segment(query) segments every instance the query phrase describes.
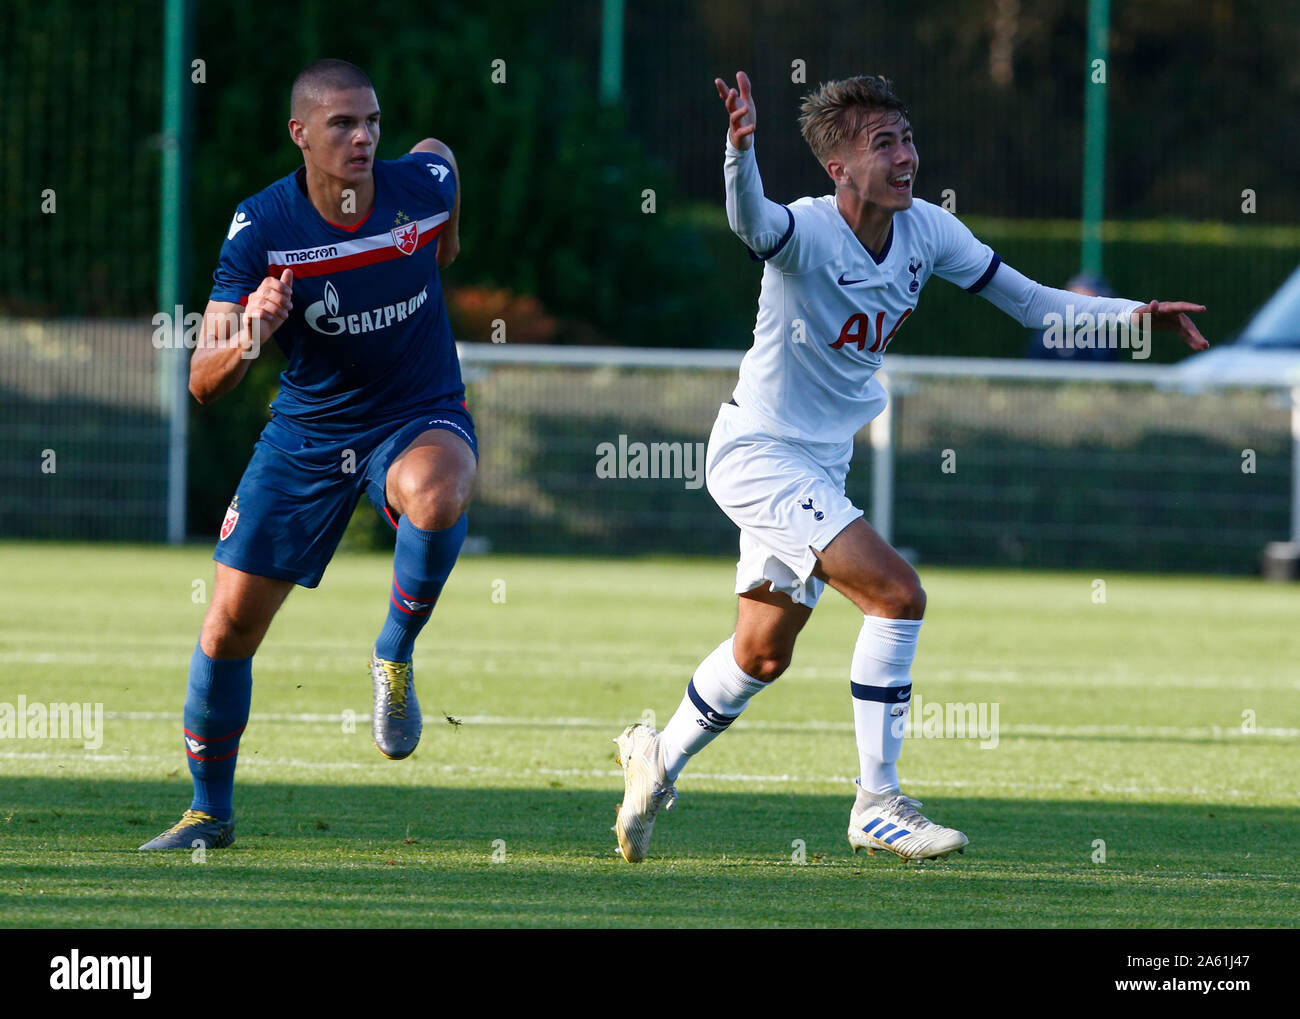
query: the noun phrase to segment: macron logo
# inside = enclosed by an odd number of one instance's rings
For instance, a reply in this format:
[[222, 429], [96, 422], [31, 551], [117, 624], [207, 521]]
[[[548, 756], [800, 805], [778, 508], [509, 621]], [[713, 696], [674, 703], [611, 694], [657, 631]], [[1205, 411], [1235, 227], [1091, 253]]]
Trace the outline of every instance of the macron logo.
[[241, 211], [236, 213], [231, 223], [227, 236], [227, 240], [233, 240], [236, 235], [243, 229], [249, 225], [251, 225], [251, 221], [244, 212]]
[[436, 176], [440, 184], [444, 181], [450, 169], [445, 166], [440, 166], [430, 163], [426, 163], [426, 166], [432, 175]]
[[196, 754], [206, 748], [206, 745], [186, 735], [185, 741], [190, 751]]
[[130, 990], [134, 999], [148, 999], [151, 994], [151, 956], [81, 956], [77, 949], [72, 949], [69, 956], [55, 956], [51, 961], [50, 987], [55, 990]]

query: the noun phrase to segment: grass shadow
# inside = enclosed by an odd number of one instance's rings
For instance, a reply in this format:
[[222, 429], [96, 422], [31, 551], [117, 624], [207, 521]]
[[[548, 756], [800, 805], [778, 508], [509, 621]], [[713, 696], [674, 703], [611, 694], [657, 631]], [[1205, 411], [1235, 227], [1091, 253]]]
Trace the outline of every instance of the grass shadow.
[[1003, 926], [1228, 927], [1294, 925], [1294, 883], [1298, 877], [1296, 811], [1285, 808], [949, 797], [926, 804], [928, 812], [972, 836], [968, 853], [921, 867], [905, 866], [886, 854], [852, 856], [845, 841], [848, 801], [844, 796], [690, 791], [659, 823], [650, 860], [634, 868], [617, 859], [610, 830], [618, 792], [583, 788], [400, 788], [380, 785], [246, 784], [239, 790], [237, 844], [195, 863], [190, 853], [140, 854], [134, 848], [179, 816], [175, 782], [28, 778], [0, 780], [0, 915], [4, 926], [75, 927], [190, 926], [199, 914], [208, 926], [815, 926], [999, 927]]

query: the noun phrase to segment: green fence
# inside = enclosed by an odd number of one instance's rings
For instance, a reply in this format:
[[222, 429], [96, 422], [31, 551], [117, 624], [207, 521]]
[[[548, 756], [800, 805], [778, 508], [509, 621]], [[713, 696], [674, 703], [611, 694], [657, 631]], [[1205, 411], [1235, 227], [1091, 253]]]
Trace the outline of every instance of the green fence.
[[[1082, 379], [1070, 364], [1041, 366], [1041, 377], [1005, 378], [961, 361], [936, 375], [927, 359], [890, 358], [893, 456], [892, 539], [923, 563], [1257, 573], [1264, 544], [1290, 536], [1291, 410], [1287, 393], [1263, 388], [1192, 392], [1170, 387], [1166, 372], [1121, 369], [1122, 382]], [[736, 376], [734, 356], [677, 351], [675, 365], [650, 352], [461, 346], [483, 454], [470, 531], [499, 551], [610, 554], [733, 554], [738, 534], [702, 486], [701, 456], [718, 406], [730, 397]], [[860, 434], [846, 490], [870, 517], [873, 505], [873, 454], [867, 429]], [[372, 510], [365, 506], [354, 523], [352, 540], [390, 541]], [[632, 464], [637, 443], [659, 467], [639, 472]], [[609, 454], [627, 468], [611, 476]]]
[[[485, 308], [501, 308], [512, 343], [519, 340], [742, 350], [750, 340], [760, 273], [724, 224], [721, 176], [722, 115], [711, 78], [747, 68], [760, 92], [760, 161], [770, 196], [785, 201], [827, 188], [794, 125], [799, 96], [822, 79], [868, 70], [893, 74], [914, 112], [922, 158], [918, 195], [934, 200], [952, 188], [960, 215], [1012, 265], [1041, 282], [1060, 286], [1078, 267], [1078, 226], [1083, 20], [1078, 4], [1004, 11], [995, 29], [981, 6], [957, 0], [895, 8], [831, 0], [813, 19], [799, 2], [627, 4], [622, 101], [603, 107], [598, 100], [600, 0], [580, 0], [561, 9], [540, 0], [495, 0], [422, 9], [380, 4], [361, 18], [342, 0], [287, 0], [275, 14], [287, 26], [274, 53], [229, 43], [231, 26], [254, 24], [266, 11], [258, 0], [195, 4], [191, 271], [183, 310], [199, 310], [233, 205], [300, 162], [284, 131], [289, 82], [296, 67], [328, 54], [368, 67], [385, 108], [384, 151], [390, 157], [431, 132], [455, 146], [466, 177], [464, 253], [446, 280], [457, 338], [487, 340]], [[0, 167], [0, 310], [9, 344], [0, 367], [0, 454], [10, 498], [0, 532], [69, 537], [153, 536], [148, 514], [166, 454], [159, 400], [147, 407], [140, 394], [155, 389], [155, 350], [138, 347], [74, 364], [85, 319], [131, 320], [122, 335], [147, 344], [157, 295], [163, 0], [12, 0], [0, 5]], [[1188, 298], [1208, 305], [1200, 325], [1213, 344], [1229, 338], [1300, 261], [1298, 148], [1281, 125], [1300, 96], [1293, 55], [1300, 42], [1300, 8], [1283, 0], [1245, 0], [1231, 5], [1118, 5], [1113, 9], [1106, 271], [1117, 293], [1138, 298]], [[192, 534], [210, 534], [220, 519], [275, 390], [275, 364], [258, 364], [238, 391], [209, 408], [191, 408], [189, 509]], [[899, 353], [1023, 357], [1029, 336], [985, 302], [936, 280], [892, 349]], [[585, 531], [554, 530], [539, 496], [536, 524], [512, 516], [510, 527], [553, 536], [557, 547], [596, 547]], [[648, 521], [681, 511], [634, 487], [625, 495], [599, 489]], [[34, 329], [64, 340], [61, 358], [33, 358], [24, 336]], [[554, 430], [557, 448], [586, 426], [556, 412], [530, 426]], [[44, 449], [77, 450], [65, 474], [36, 476]], [[657, 415], [665, 395], [652, 385], [627, 394]], [[1179, 357], [1177, 342], [1159, 336], [1154, 361]], [[23, 510], [22, 500], [55, 498], [40, 514]], [[900, 448], [900, 479], [913, 468]]]

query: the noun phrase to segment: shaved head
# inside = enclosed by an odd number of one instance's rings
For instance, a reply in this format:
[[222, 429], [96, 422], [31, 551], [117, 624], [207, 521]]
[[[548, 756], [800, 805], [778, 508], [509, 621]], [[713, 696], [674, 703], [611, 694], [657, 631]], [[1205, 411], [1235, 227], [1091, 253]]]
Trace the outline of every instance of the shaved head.
[[374, 89], [367, 75], [358, 67], [346, 61], [337, 59], [322, 59], [307, 66], [295, 77], [291, 94], [291, 118], [304, 122], [312, 109], [324, 101], [325, 97], [332, 92], [356, 89]]

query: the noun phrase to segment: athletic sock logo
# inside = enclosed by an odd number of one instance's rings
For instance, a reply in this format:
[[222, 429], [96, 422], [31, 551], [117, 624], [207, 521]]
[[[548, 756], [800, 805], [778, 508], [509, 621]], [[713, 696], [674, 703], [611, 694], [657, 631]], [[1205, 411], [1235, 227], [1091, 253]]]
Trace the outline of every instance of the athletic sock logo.
[[692, 703], [703, 717], [696, 720], [697, 724], [704, 730], [715, 733], [721, 733], [732, 724], [737, 716], [727, 716], [718, 712], [699, 695], [692, 678], [688, 685], [687, 692]]
[[246, 726], [242, 725], [236, 730], [217, 738], [201, 737], [195, 732], [186, 727], [183, 731], [187, 754], [190, 759], [201, 762], [213, 763], [228, 760], [238, 753], [240, 737]]
[[437, 593], [427, 600], [422, 600], [406, 593], [393, 577], [391, 600], [393, 605], [406, 614], [424, 616], [430, 614], [437, 601]]

